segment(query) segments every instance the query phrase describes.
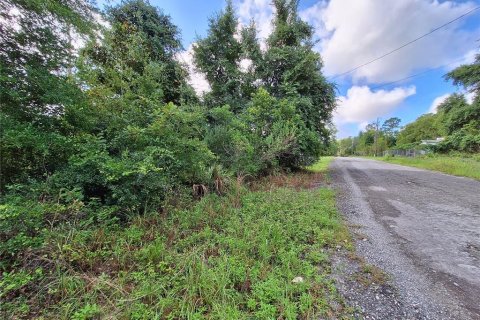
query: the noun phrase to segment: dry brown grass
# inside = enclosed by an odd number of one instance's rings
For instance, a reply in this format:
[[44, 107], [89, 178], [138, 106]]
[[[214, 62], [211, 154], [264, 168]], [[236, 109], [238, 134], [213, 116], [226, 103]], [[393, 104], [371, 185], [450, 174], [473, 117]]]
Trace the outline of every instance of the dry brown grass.
[[269, 191], [280, 188], [293, 188], [296, 190], [312, 189], [327, 184], [325, 173], [319, 172], [312, 172], [304, 170], [294, 173], [280, 173], [269, 175], [251, 183], [249, 186], [252, 191]]

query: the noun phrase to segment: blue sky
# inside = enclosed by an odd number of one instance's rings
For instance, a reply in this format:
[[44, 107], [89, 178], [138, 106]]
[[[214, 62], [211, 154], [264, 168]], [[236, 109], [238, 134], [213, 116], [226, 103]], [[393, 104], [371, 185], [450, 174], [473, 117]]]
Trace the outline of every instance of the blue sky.
[[[480, 40], [480, 9], [464, 18], [382, 59], [345, 76], [333, 79], [338, 85], [339, 103], [334, 119], [340, 138], [357, 134], [360, 129], [377, 118], [384, 120], [394, 116], [401, 118], [403, 125], [432, 110], [437, 103], [459, 89], [442, 79], [444, 74], [459, 64], [471, 62], [475, 54], [479, 52]], [[480, 0], [466, 1], [406, 0], [396, 1], [374, 0], [300, 0], [300, 16], [315, 27], [315, 38], [320, 41], [316, 48], [322, 55], [325, 66], [324, 71], [327, 76], [332, 77], [375, 58], [479, 6]], [[187, 64], [191, 64], [191, 43], [199, 37], [205, 36], [208, 28], [208, 19], [225, 6], [224, 0], [149, 0], [152, 4], [162, 9], [182, 31], [182, 39], [185, 50], [182, 58]], [[261, 39], [267, 37], [271, 29], [271, 0], [233, 0], [240, 23], [247, 23], [252, 19], [256, 20]], [[190, 68], [193, 84], [198, 92], [209, 89], [202, 76]], [[389, 85], [385, 84], [425, 71], [423, 75]], [[97, 2], [102, 5], [106, 0]]]

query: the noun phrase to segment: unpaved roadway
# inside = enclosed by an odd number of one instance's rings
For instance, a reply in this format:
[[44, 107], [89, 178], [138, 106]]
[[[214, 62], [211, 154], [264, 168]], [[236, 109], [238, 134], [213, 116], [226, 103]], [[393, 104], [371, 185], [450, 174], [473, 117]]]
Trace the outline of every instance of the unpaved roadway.
[[390, 318], [441, 319], [480, 319], [480, 181], [473, 180], [420, 169], [360, 158], [336, 158], [331, 166], [331, 174], [333, 182], [339, 192], [339, 207], [352, 229], [357, 235], [357, 253], [371, 263], [381, 268], [390, 276], [392, 284], [395, 288], [400, 310], [382, 311], [382, 305], [376, 310], [366, 309], [364, 315], [374, 319]]

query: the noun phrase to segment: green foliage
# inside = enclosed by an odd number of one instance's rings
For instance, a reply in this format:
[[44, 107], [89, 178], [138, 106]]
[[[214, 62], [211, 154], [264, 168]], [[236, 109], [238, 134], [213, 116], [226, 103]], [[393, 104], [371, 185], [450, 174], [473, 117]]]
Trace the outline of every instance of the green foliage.
[[207, 179], [206, 172], [211, 162], [214, 158], [207, 146], [200, 138], [201, 119], [198, 114], [182, 111], [171, 103], [158, 111], [149, 126], [145, 128], [127, 127], [120, 133], [123, 145], [112, 143], [119, 154], [115, 155], [108, 151], [108, 142], [99, 136], [87, 135], [79, 138], [75, 143], [77, 153], [69, 158], [68, 167], [56, 173], [52, 179], [52, 184], [71, 188], [80, 187], [87, 198], [99, 198], [103, 203], [120, 205], [127, 209], [141, 212], [160, 205], [169, 193], [184, 184], [205, 183]]
[[[339, 140], [339, 154], [344, 155], [358, 154], [365, 155], [372, 155], [371, 146], [377, 136], [377, 147], [381, 144], [380, 150], [393, 149], [421, 149], [444, 153], [455, 151], [470, 153], [478, 153], [480, 149], [480, 80], [479, 75], [480, 55], [477, 55], [474, 63], [460, 66], [449, 73], [444, 77], [448, 80], [452, 80], [455, 85], [463, 87], [474, 94], [473, 103], [468, 103], [464, 95], [457, 93], [451, 95], [439, 106], [436, 114], [424, 114], [398, 131], [400, 119], [392, 118], [385, 121], [379, 134], [375, 126], [367, 127], [366, 132], [360, 132], [358, 137]], [[436, 145], [432, 146], [421, 145], [421, 140], [429, 140], [444, 137], [443, 141]]]
[[[331, 118], [335, 104], [334, 87], [321, 75], [322, 59], [312, 49], [312, 28], [297, 18], [297, 1], [276, 1], [277, 14], [274, 31], [263, 53], [253, 23], [237, 33], [238, 23], [230, 1], [224, 11], [210, 21], [209, 34], [195, 46], [195, 62], [210, 82], [212, 90], [200, 100], [187, 81], [187, 71], [177, 59], [181, 46], [179, 31], [168, 16], [144, 0], [129, 0], [108, 9], [103, 17], [110, 26], [101, 29], [95, 22], [96, 11], [90, 1], [2, 1], [1, 25], [0, 74], [1, 124], [0, 255], [2, 318], [96, 319], [102, 317], [141, 319], [169, 318], [266, 319], [282, 317], [290, 319], [324, 316], [332, 311], [322, 299], [336, 299], [331, 282], [318, 274], [316, 263], [327, 263], [327, 254], [318, 254], [346, 237], [335, 211], [332, 191], [322, 189], [302, 192], [286, 189], [269, 192], [247, 192], [241, 180], [311, 165], [326, 148], [332, 135]], [[87, 44], [78, 51], [71, 45], [73, 37], [81, 37]], [[306, 281], [292, 284], [293, 278], [301, 275]]]
[[72, 315], [72, 320], [83, 320], [96, 319], [97, 317], [100, 313], [100, 309], [96, 304], [90, 305], [92, 304], [86, 304], [86, 305]]
[[401, 119], [397, 117], [393, 117], [386, 120], [384, 122], [382, 126], [381, 130], [384, 135], [387, 145], [388, 148], [393, 147], [396, 143], [397, 138], [399, 131], [401, 120]]
[[[18, 316], [23, 302], [27, 298], [30, 312], [27, 308], [23, 317], [28, 317], [33, 312], [46, 318], [92, 319], [100, 316], [137, 319], [154, 318], [198, 318], [227, 319], [250, 318], [266, 319], [281, 317], [295, 319], [300, 317], [309, 318], [325, 316], [334, 312], [325, 301], [340, 300], [327, 276], [329, 248], [345, 244], [347, 234], [337, 215], [333, 191], [326, 189], [297, 191], [293, 189], [251, 192], [244, 189], [239, 194], [233, 190], [225, 196], [209, 195], [189, 209], [176, 209], [166, 216], [154, 212], [132, 218], [121, 227], [100, 222], [84, 226], [80, 220], [69, 220], [71, 225], [56, 223], [46, 226], [40, 244], [30, 248], [27, 268], [5, 273], [0, 283], [0, 289], [7, 307], [1, 309], [4, 317]], [[42, 271], [34, 267], [39, 263], [47, 263], [48, 268]], [[300, 275], [304, 282], [293, 283], [292, 279]]]
[[385, 121], [381, 127], [378, 120], [367, 125], [364, 131], [360, 131], [358, 136], [346, 138], [339, 141], [338, 153], [342, 156], [355, 155], [371, 156], [372, 155], [378, 156], [396, 142], [398, 133], [397, 128], [399, 127], [400, 119], [396, 118], [390, 118]]
[[455, 85], [460, 85], [469, 90], [475, 93], [478, 104], [478, 99], [480, 95], [480, 54], [477, 54], [474, 63], [467, 65], [463, 65], [455, 69], [447, 74], [445, 78], [448, 80], [452, 80]]
[[[253, 24], [242, 29], [240, 40], [235, 36], [238, 25], [231, 2], [227, 3], [226, 9], [210, 21], [209, 36], [198, 41], [195, 48], [195, 62], [200, 71], [205, 73], [212, 89], [205, 97], [207, 106], [229, 105], [233, 113], [243, 116], [246, 122], [244, 126], [246, 135], [251, 136], [249, 131], [254, 131], [254, 137], [250, 139], [250, 144], [256, 152], [262, 153], [261, 166], [253, 165], [263, 170], [280, 167], [293, 168], [312, 163], [328, 145], [331, 136], [329, 126], [335, 103], [334, 86], [326, 81], [321, 72], [322, 64], [320, 56], [312, 50], [312, 29], [297, 16], [297, 1], [278, 1], [274, 3], [276, 7], [275, 29], [267, 42], [267, 51], [261, 52]], [[240, 65], [248, 61], [251, 65], [245, 70], [240, 69]], [[225, 128], [216, 128], [217, 133], [225, 132]]]
[[405, 126], [400, 132], [398, 136], [397, 143], [399, 145], [407, 144], [412, 143], [417, 143], [421, 140], [430, 139], [434, 139], [442, 135], [442, 130], [440, 126], [439, 114], [426, 114], [421, 116], [415, 121]]
[[410, 166], [443, 172], [448, 174], [467, 177], [480, 180], [480, 159], [477, 153], [477, 157], [467, 154], [456, 154], [454, 153], [450, 155], [429, 154], [428, 156], [411, 158], [409, 157], [393, 157], [383, 158], [384, 161]]
[[[223, 12], [210, 19], [208, 37], [198, 40], [194, 47], [194, 57], [197, 68], [204, 73], [209, 83], [212, 90], [205, 98], [207, 105], [214, 106], [230, 105], [234, 113], [238, 112], [243, 108], [248, 96], [242, 90], [242, 81], [243, 75], [239, 68], [239, 64], [244, 54], [241, 42], [235, 38], [238, 21], [235, 15], [232, 2], [230, 0]], [[250, 46], [255, 45], [250, 41]]]
[[293, 168], [311, 164], [318, 158], [321, 148], [321, 144], [314, 132], [308, 129], [302, 118], [297, 111], [297, 102], [293, 99], [277, 99], [271, 96], [265, 89], [261, 88], [253, 95], [251, 103], [248, 108], [246, 114], [247, 122], [256, 138], [257, 144], [261, 144], [256, 148], [261, 150], [261, 159], [264, 161], [267, 168], [279, 166]]
[[258, 71], [259, 76], [266, 88], [273, 96], [281, 98], [288, 97], [295, 100], [297, 110], [308, 129], [316, 133], [319, 140], [325, 143], [329, 137], [327, 126], [330, 121], [332, 112], [336, 104], [335, 99], [334, 86], [326, 80], [321, 71], [323, 63], [319, 54], [312, 50], [314, 44], [312, 38], [313, 34], [312, 27], [300, 19], [297, 12], [298, 2], [293, 0], [280, 0], [274, 2], [275, 9], [274, 30], [267, 40], [268, 47]]
[[95, 26], [93, 22], [92, 9], [88, 1], [49, 1], [45, 2], [32, 0], [21, 1], [11, 0], [2, 1], [1, 21], [2, 34], [0, 38], [0, 101], [2, 101], [2, 111], [19, 120], [24, 120], [39, 126], [47, 126], [57, 121], [52, 115], [58, 115], [75, 106], [81, 97], [81, 92], [69, 79], [67, 70], [72, 66], [72, 47], [70, 43], [71, 38], [64, 36], [72, 32], [76, 32], [78, 36], [92, 34]]
[[30, 180], [45, 179], [64, 164], [70, 153], [68, 133], [80, 129], [69, 126], [63, 119], [78, 120], [79, 113], [74, 111], [85, 103], [83, 94], [69, 76], [72, 65], [73, 55], [70, 39], [64, 35], [74, 33], [79, 37], [91, 35], [95, 27], [92, 16], [92, 8], [89, 2], [65, 1], [13, 1], [7, 0], [1, 2], [0, 25], [2, 32], [0, 38], [0, 99], [2, 106], [0, 113], [0, 137], [2, 144], [0, 162], [1, 177], [0, 184], [0, 193], [4, 193], [8, 184], [15, 183], [25, 183]]
[[0, 192], [6, 190], [6, 186], [15, 183], [24, 183], [32, 179], [44, 179], [48, 177], [56, 170], [62, 167], [73, 151], [69, 143], [69, 138], [56, 131], [46, 131], [39, 128], [30, 123], [22, 122], [16, 120], [11, 116], [0, 112], [0, 134], [2, 146], [0, 149], [0, 166], [1, 173], [0, 188]]
[[95, 108], [96, 126], [99, 130], [106, 130], [109, 136], [115, 135], [117, 131], [129, 125], [133, 125], [142, 127], [147, 125], [153, 120], [154, 110], [162, 106], [166, 103], [172, 102], [178, 105], [185, 102], [196, 102], [190, 86], [186, 82], [186, 72], [180, 64], [174, 59], [174, 55], [181, 49], [177, 27], [172, 24], [169, 18], [150, 5], [142, 1], [131, 1], [119, 6], [110, 9], [108, 17], [112, 27], [104, 32], [104, 37], [100, 45], [97, 39], [92, 40], [82, 51], [78, 65], [79, 69], [78, 75], [88, 88], [87, 93], [90, 97], [91, 103]]
[[420, 140], [433, 139], [443, 136], [445, 137], [444, 141], [432, 148], [435, 151], [445, 153], [456, 150], [462, 152], [475, 153], [480, 151], [480, 111], [478, 70], [479, 66], [480, 56], [477, 56], [474, 64], [460, 66], [446, 75], [446, 79], [453, 80], [454, 85], [460, 85], [474, 93], [475, 97], [471, 104], [467, 103], [464, 95], [456, 93], [448, 97], [443, 103], [438, 106], [438, 112], [435, 114], [427, 114], [422, 116], [402, 129], [399, 134], [396, 148], [409, 148], [414, 147], [420, 143]]
[[229, 106], [223, 106], [210, 109], [207, 116], [211, 125], [205, 136], [205, 141], [210, 149], [218, 158], [219, 163], [225, 168], [233, 173], [241, 175], [247, 174], [254, 175], [258, 173], [262, 168], [262, 163], [258, 155], [259, 150], [254, 144], [254, 136], [250, 131], [244, 122], [231, 111]]

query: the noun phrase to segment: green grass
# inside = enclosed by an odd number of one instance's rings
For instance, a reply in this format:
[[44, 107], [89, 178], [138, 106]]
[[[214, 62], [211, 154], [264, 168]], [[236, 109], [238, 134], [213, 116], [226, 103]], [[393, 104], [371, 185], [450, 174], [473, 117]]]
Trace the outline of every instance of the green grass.
[[431, 157], [428, 156], [424, 157], [418, 157], [414, 158], [402, 157], [393, 157], [375, 158], [375, 159], [397, 164], [427, 169], [441, 172], [453, 175], [467, 177], [480, 180], [480, 159], [473, 157], [441, 156], [437, 156]]
[[324, 156], [326, 157], [321, 157], [319, 161], [318, 161], [314, 164], [305, 168], [309, 171], [314, 172], [326, 172], [329, 166], [334, 159], [334, 157], [332, 156]]
[[[326, 188], [312, 188], [297, 190], [291, 186], [254, 191], [238, 185], [223, 197], [211, 193], [187, 209], [172, 209], [131, 218], [123, 223], [115, 221], [85, 225], [77, 222], [62, 223], [44, 231], [44, 242], [39, 248], [24, 252], [24, 262], [4, 274], [0, 280], [1, 318], [88, 319], [110, 318], [121, 319], [306, 319], [332, 317], [341, 318], [349, 308], [337, 308], [344, 305], [329, 275], [329, 254], [338, 246], [350, 247], [349, 235], [336, 210], [334, 191]], [[307, 180], [304, 172], [299, 176], [293, 175], [284, 181]], [[328, 159], [324, 159], [313, 170], [325, 170]], [[302, 277], [304, 282], [292, 283], [294, 277]]]

